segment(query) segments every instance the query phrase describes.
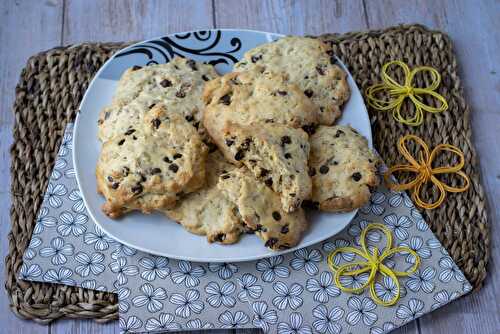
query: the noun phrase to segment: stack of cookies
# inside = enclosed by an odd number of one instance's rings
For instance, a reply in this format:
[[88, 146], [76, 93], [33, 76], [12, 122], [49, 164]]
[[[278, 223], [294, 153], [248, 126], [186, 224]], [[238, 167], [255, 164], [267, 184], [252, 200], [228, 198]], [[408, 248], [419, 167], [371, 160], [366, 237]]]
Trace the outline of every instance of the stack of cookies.
[[209, 242], [228, 244], [237, 242], [242, 234], [249, 233], [258, 235], [266, 246], [274, 250], [286, 249], [297, 245], [308, 226], [304, 208], [334, 212], [351, 211], [365, 204], [370, 196], [370, 189], [378, 184], [376, 173], [377, 158], [368, 147], [367, 141], [349, 126], [334, 125], [350, 95], [346, 74], [338, 65], [331, 49], [318, 39], [304, 37], [287, 37], [248, 51], [234, 67], [234, 72], [219, 77], [212, 66], [177, 57], [167, 64], [129, 69], [122, 77], [111, 105], [103, 110], [98, 121], [100, 138], [103, 145], [96, 171], [98, 190], [107, 199], [102, 211], [112, 218], [117, 218], [130, 210], [140, 210], [145, 213], [160, 211], [192, 233], [206, 236]]

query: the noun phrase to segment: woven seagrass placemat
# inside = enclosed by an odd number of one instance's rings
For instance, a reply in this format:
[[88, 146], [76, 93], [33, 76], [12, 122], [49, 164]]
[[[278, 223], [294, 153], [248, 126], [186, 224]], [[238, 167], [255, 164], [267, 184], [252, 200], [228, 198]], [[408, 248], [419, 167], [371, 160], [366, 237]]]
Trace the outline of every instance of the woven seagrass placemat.
[[[14, 135], [14, 143], [11, 150], [12, 200], [11, 216], [12, 230], [9, 236], [9, 254], [6, 258], [6, 288], [11, 300], [11, 308], [17, 315], [45, 323], [60, 317], [89, 318], [104, 322], [118, 318], [117, 297], [113, 294], [71, 287], [17, 280], [16, 275], [22, 263], [22, 255], [30, 240], [36, 217], [65, 127], [76, 115], [80, 101], [91, 79], [99, 68], [111, 55], [126, 44], [96, 43], [57, 48], [32, 56], [23, 70], [16, 90]], [[388, 165], [400, 161], [396, 146], [397, 139], [410, 131], [420, 136], [431, 145], [447, 142], [462, 148], [466, 158], [465, 172], [471, 177], [471, 187], [467, 192], [449, 196], [443, 206], [432, 211], [423, 212], [424, 217], [442, 243], [476, 289], [480, 288], [486, 276], [490, 240], [487, 218], [485, 195], [480, 182], [479, 167], [471, 140], [470, 109], [464, 100], [461, 82], [457, 69], [457, 63], [450, 40], [445, 34], [416, 25], [395, 27], [384, 30], [338, 35], [334, 34], [321, 36], [333, 44], [337, 55], [347, 64], [357, 83], [363, 90], [369, 85], [379, 81], [379, 71], [383, 64], [390, 60], [399, 59], [407, 62], [409, 66], [428, 65], [436, 68], [442, 75], [442, 82], [439, 91], [448, 101], [450, 107], [448, 111], [437, 116], [426, 115], [425, 127], [409, 128], [396, 123], [389, 114], [369, 110], [370, 114], [376, 147]], [[429, 80], [425, 77], [418, 80]]]

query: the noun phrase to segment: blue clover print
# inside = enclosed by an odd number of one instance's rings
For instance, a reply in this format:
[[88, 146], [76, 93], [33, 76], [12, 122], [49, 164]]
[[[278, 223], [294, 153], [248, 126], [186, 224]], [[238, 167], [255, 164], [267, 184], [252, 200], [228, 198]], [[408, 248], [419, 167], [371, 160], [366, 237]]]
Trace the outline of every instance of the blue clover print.
[[387, 333], [395, 329], [396, 329], [396, 325], [391, 322], [386, 322], [381, 326], [383, 327], [379, 327], [375, 326], [370, 329], [370, 334], [382, 334]]
[[60, 215], [56, 230], [62, 236], [67, 236], [71, 234], [76, 237], [82, 235], [86, 230], [86, 224], [88, 220], [88, 216], [81, 214], [77, 214], [74, 216], [71, 212], [63, 211]]
[[263, 290], [262, 286], [257, 284], [257, 279], [253, 274], [245, 273], [242, 277], [237, 279], [239, 285], [241, 290], [238, 294], [238, 299], [243, 302], [248, 302], [248, 298], [257, 299], [262, 295]]
[[50, 216], [48, 216], [49, 210], [47, 207], [42, 207], [39, 212], [39, 213], [33, 232], [34, 235], [39, 234], [43, 232], [45, 228], [50, 228], [56, 226], [57, 222], [57, 218]]
[[46, 195], [45, 195], [48, 202], [50, 206], [54, 208], [58, 208], [62, 206], [63, 200], [60, 198], [65, 195], [66, 195], [67, 191], [66, 187], [62, 184], [57, 184], [55, 185], [51, 183], [49, 183], [47, 187]]
[[216, 271], [219, 277], [220, 278], [224, 280], [231, 278], [237, 271], [238, 273], [238, 268], [235, 264], [229, 263], [209, 263], [208, 266], [209, 271], [215, 273]]
[[[117, 259], [120, 257], [127, 257], [135, 255], [137, 252], [137, 250], [129, 247], [120, 243], [117, 243], [117, 245], [115, 249], [111, 254], [111, 258], [116, 260]], [[112, 242], [114, 242], [113, 238], [112, 240], [111, 238]]]
[[[397, 294], [397, 289], [396, 282], [393, 280], [388, 276], [383, 276], [382, 280], [380, 282], [376, 282], [374, 287], [376, 296], [385, 302], [388, 302], [394, 299]], [[401, 295], [401, 288], [400, 290], [400, 297]]]
[[179, 261], [178, 265], [179, 271], [172, 272], [171, 277], [172, 281], [176, 284], [184, 284], [188, 288], [192, 288], [197, 286], [201, 283], [199, 278], [204, 277], [206, 273], [205, 269], [201, 266], [193, 266], [191, 262], [185, 261]]
[[63, 137], [62, 142], [61, 142], [58, 155], [60, 157], [66, 156], [71, 149], [72, 147], [72, 133], [68, 131], [63, 135]]
[[159, 318], [150, 318], [146, 321], [145, 328], [148, 331], [156, 331], [160, 330], [165, 331], [177, 331], [182, 328], [180, 324], [173, 321], [175, 320], [175, 316], [169, 313], [160, 313]]
[[[425, 245], [423, 240], [424, 239], [419, 236], [412, 236], [409, 242], [403, 242], [398, 245], [400, 246], [409, 248], [417, 253], [421, 259], [426, 259], [430, 258], [432, 254], [430, 248], [426, 246]], [[407, 256], [405, 260], [407, 263], [414, 264], [416, 259], [412, 255], [404, 251], [400, 253]]]
[[65, 267], [62, 267], [57, 271], [53, 269], [49, 269], [43, 276], [43, 279], [45, 282], [62, 284], [67, 285], [76, 285], [76, 282], [71, 278], [73, 274], [73, 272], [69, 269]]
[[348, 306], [352, 311], [349, 312], [346, 317], [346, 322], [352, 326], [356, 325], [362, 320], [363, 324], [367, 326], [371, 326], [376, 322], [378, 318], [376, 313], [371, 312], [377, 308], [377, 306], [370, 297], [364, 297], [363, 299], [353, 296], [348, 299]]
[[307, 325], [303, 325], [303, 318], [300, 313], [292, 312], [289, 317], [289, 323], [285, 322], [280, 322], [278, 325], [278, 334], [312, 334], [311, 327]]
[[120, 332], [124, 334], [127, 333], [131, 333], [135, 332], [142, 327], [143, 323], [142, 322], [139, 318], [135, 316], [132, 316], [126, 319], [121, 317], [120, 316], [119, 322]]
[[42, 274], [42, 270], [40, 266], [37, 264], [32, 264], [28, 266], [26, 263], [23, 263], [20, 270], [20, 278], [24, 280], [33, 280], [38, 277]]
[[441, 290], [434, 295], [433, 299], [437, 302], [431, 305], [431, 309], [434, 310], [446, 304], [459, 297], [459, 294], [456, 292], [449, 293], [449, 292], [445, 290]]
[[156, 256], [151, 257], [144, 257], [139, 260], [139, 266], [145, 269], [142, 272], [140, 276], [145, 280], [150, 281], [150, 282], [156, 280], [157, 277], [164, 279], [170, 274], [170, 269], [168, 266], [169, 261], [168, 258]]
[[215, 282], [211, 282], [205, 287], [205, 291], [208, 296], [206, 300], [212, 307], [217, 308], [223, 305], [228, 308], [232, 307], [236, 304], [236, 300], [234, 297], [230, 296], [235, 292], [236, 288], [235, 284], [229, 281], [230, 282], [226, 282], [221, 286]]
[[402, 240], [406, 240], [409, 236], [408, 228], [410, 228], [412, 224], [412, 221], [406, 216], [401, 216], [399, 217], [394, 214], [390, 214], [386, 216], [383, 218], [384, 222], [388, 227], [392, 229], [398, 239]]
[[65, 243], [63, 238], [57, 237], [52, 239], [50, 243], [51, 246], [42, 248], [39, 252], [41, 257], [51, 257], [51, 263], [55, 265], [59, 265], [67, 263], [67, 256], [73, 255], [74, 251], [74, 245]]
[[265, 333], [269, 332], [270, 325], [276, 324], [278, 319], [277, 314], [275, 310], [269, 309], [267, 303], [261, 301], [257, 301], [252, 303], [252, 309], [254, 313], [252, 324], [257, 327], [262, 329]]
[[127, 265], [127, 259], [122, 257], [114, 261], [109, 264], [109, 266], [112, 272], [117, 274], [117, 281], [116, 281], [118, 285], [123, 285], [127, 283], [128, 281], [128, 276], [134, 276], [138, 275], [139, 271], [137, 266], [133, 265]]
[[218, 320], [221, 325], [221, 328], [227, 329], [231, 328], [235, 328], [239, 327], [248, 323], [250, 319], [249, 319], [248, 315], [241, 311], [237, 311], [233, 314], [231, 311], [227, 310], [225, 311], [219, 315]]
[[276, 256], [259, 260], [256, 264], [256, 270], [262, 273], [260, 278], [265, 282], [273, 282], [276, 277], [282, 278], [286, 278], [290, 276], [290, 271], [287, 266], [282, 265], [284, 260], [283, 256], [279, 255], [281, 256]]
[[163, 305], [162, 300], [165, 300], [167, 298], [167, 294], [164, 288], [161, 287], [155, 288], [149, 283], [144, 283], [146, 284], [141, 285], [140, 290], [142, 294], [137, 296], [132, 299], [132, 304], [137, 307], [141, 307], [145, 306], [150, 313], [154, 313], [159, 311], [163, 309]]
[[446, 283], [450, 282], [452, 278], [456, 278], [454, 279], [459, 282], [463, 282], [466, 281], [466, 280], [463, 274], [455, 264], [451, 258], [452, 257], [446, 256], [439, 260], [439, 266], [444, 269], [440, 273], [438, 277], [438, 278], [441, 282]]
[[411, 298], [408, 303], [408, 305], [403, 304], [398, 306], [396, 313], [396, 317], [404, 321], [402, 323], [406, 323], [415, 319], [423, 315], [424, 304], [423, 301], [413, 298]]
[[114, 239], [113, 239], [106, 235], [102, 229], [101, 229], [96, 225], [94, 225], [94, 232], [89, 232], [85, 233], [84, 238], [84, 243], [88, 245], [93, 245], [95, 250], [98, 251], [103, 251], [108, 249], [110, 245], [111, 244], [115, 243]]
[[303, 248], [294, 252], [295, 258], [290, 261], [290, 266], [295, 270], [300, 270], [304, 269], [307, 274], [311, 276], [317, 274], [319, 270], [317, 264], [321, 262], [323, 258], [321, 252], [316, 249], [309, 250], [305, 248]]
[[99, 291], [108, 291], [105, 285], [98, 285], [95, 279], [89, 279], [91, 280], [86, 280], [81, 283], [80, 286], [83, 288]]
[[313, 316], [315, 319], [312, 325], [319, 333], [326, 334], [337, 334], [341, 333], [342, 329], [341, 320], [346, 312], [340, 307], [335, 305], [329, 312], [325, 305], [319, 305], [313, 309]]
[[61, 158], [59, 159], [57, 159], [54, 165], [51, 176], [50, 177], [51, 180], [57, 180], [61, 178], [62, 174], [61, 170], [65, 168], [67, 166], [67, 162], [65, 159]]
[[31, 239], [29, 244], [24, 254], [23, 259], [26, 260], [32, 260], [36, 255], [36, 250], [42, 243], [42, 239], [38, 237], [34, 236]]
[[104, 254], [95, 252], [91, 256], [83, 252], [76, 253], [75, 259], [80, 265], [76, 266], [75, 270], [79, 275], [83, 277], [87, 277], [91, 272], [95, 275], [99, 275], [101, 273], [105, 270], [105, 266], [103, 262], [105, 258]]
[[116, 292], [118, 296], [118, 304], [119, 312], [122, 314], [128, 312], [130, 306], [129, 302], [126, 301], [129, 297], [131, 293], [131, 289], [124, 287], [119, 287]]
[[170, 298], [170, 302], [175, 305], [178, 305], [175, 311], [175, 314], [183, 318], [189, 318], [192, 313], [200, 314], [204, 308], [203, 302], [198, 300], [201, 294], [196, 290], [188, 289], [184, 295], [177, 293], [172, 294]]
[[405, 284], [410, 291], [417, 292], [422, 291], [426, 293], [432, 293], [436, 285], [432, 282], [436, 275], [436, 271], [433, 267], [429, 266], [422, 270], [420, 268], [416, 270], [413, 274], [409, 275], [408, 279]]
[[214, 324], [213, 324], [209, 322], [204, 322], [201, 320], [197, 318], [195, 319], [189, 320], [186, 324], [186, 328], [191, 329], [210, 329], [214, 328]]
[[309, 278], [306, 283], [306, 290], [312, 293], [314, 293], [313, 297], [314, 301], [321, 303], [325, 303], [329, 302], [330, 297], [338, 297], [341, 293], [340, 289], [333, 283], [333, 275], [329, 272], [326, 271], [321, 273], [319, 280], [315, 278]]
[[72, 206], [72, 210], [75, 212], [80, 213], [84, 213], [86, 209], [82, 198], [79, 190], [77, 189], [73, 189], [68, 196], [69, 199], [75, 203]]
[[386, 199], [386, 197], [383, 193], [376, 191], [371, 195], [369, 202], [366, 205], [361, 208], [360, 209], [361, 212], [365, 214], [372, 214], [378, 216], [382, 215], [385, 211], [383, 204]]
[[293, 310], [295, 310], [302, 306], [303, 300], [300, 296], [304, 289], [299, 283], [293, 283], [289, 288], [284, 282], [278, 281], [273, 284], [273, 288], [277, 295], [272, 301], [273, 305], [277, 307], [280, 310], [285, 310], [289, 306]]

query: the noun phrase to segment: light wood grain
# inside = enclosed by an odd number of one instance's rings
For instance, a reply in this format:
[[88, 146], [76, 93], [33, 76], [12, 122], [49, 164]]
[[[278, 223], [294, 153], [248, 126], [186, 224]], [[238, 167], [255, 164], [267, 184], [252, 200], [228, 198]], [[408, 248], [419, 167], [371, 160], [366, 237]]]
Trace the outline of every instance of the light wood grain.
[[[0, 219], [1, 255], [5, 256], [7, 248], [5, 241], [9, 228], [9, 148], [11, 141], [12, 116], [10, 110], [14, 96], [14, 88], [20, 71], [28, 56], [59, 44], [69, 44], [87, 41], [119, 41], [140, 40], [169, 33], [200, 28], [249, 28], [289, 34], [318, 34], [326, 32], [341, 32], [382, 28], [396, 24], [417, 22], [449, 33], [455, 43], [465, 89], [465, 94], [473, 109], [474, 143], [478, 151], [485, 189], [490, 207], [493, 242], [489, 279], [483, 289], [400, 329], [395, 333], [500, 333], [500, 311], [496, 302], [500, 295], [499, 269], [496, 263], [500, 258], [496, 225], [500, 220], [500, 109], [500, 71], [497, 61], [500, 50], [500, 36], [497, 32], [500, 19], [500, 2], [492, 0], [477, 1], [459, 0], [412, 0], [408, 1], [328, 0], [275, 1], [245, 0], [184, 1], [84, 0], [8, 0], [0, 2], [0, 128]], [[19, 320], [10, 312], [2, 289], [0, 316], [0, 332], [41, 333], [114, 333], [119, 331], [116, 322], [104, 325], [97, 324], [89, 320], [67, 320], [55, 322], [50, 328]], [[257, 329], [237, 332], [257, 334]], [[209, 333], [231, 333], [235, 331], [213, 331]]]
[[[62, 1], [45, 1], [31, 0], [29, 1], [0, 1], [0, 160], [0, 255], [2, 259], [6, 256], [8, 249], [7, 235], [10, 230], [10, 219], [9, 215], [10, 205], [10, 156], [9, 151], [12, 140], [12, 132], [13, 116], [11, 110], [15, 94], [15, 89], [21, 69], [26, 63], [28, 57], [40, 51], [59, 45], [61, 41], [62, 15]], [[30, 321], [20, 320], [10, 311], [5, 289], [1, 288], [0, 293], [0, 333], [48, 333], [48, 326], [38, 325]], [[0, 275], [3, 280], [5, 266], [0, 266]]]

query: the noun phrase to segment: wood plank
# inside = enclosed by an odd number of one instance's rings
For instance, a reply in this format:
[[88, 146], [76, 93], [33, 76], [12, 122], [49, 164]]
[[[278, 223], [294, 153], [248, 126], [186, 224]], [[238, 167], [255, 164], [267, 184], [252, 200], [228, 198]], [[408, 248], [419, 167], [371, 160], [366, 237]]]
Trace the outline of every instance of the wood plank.
[[[128, 41], [141, 40], [171, 33], [212, 27], [212, 1], [185, 0], [163, 1], [159, 0], [149, 1], [117, 0], [95, 1], [82, 1], [66, 0], [63, 37], [64, 45], [89, 41], [96, 41], [100, 42], [111, 41]], [[82, 13], [90, 13], [85, 15]]]
[[[39, 51], [59, 45], [61, 33], [62, 15], [62, 1], [48, 1], [29, 0], [25, 1], [0, 1], [0, 63], [0, 123], [0, 239], [0, 257], [4, 259], [8, 252], [7, 234], [10, 230], [10, 218], [9, 214], [10, 206], [10, 156], [9, 152], [12, 141], [12, 134], [13, 116], [11, 110], [15, 95], [15, 87], [18, 81], [19, 75], [29, 56]], [[7, 333], [48, 333], [48, 327], [29, 321], [19, 319], [10, 311], [5, 289], [1, 288], [0, 293], [0, 323], [2, 327], [0, 332]], [[5, 276], [5, 267], [0, 265], [0, 278]]]
[[[428, 0], [407, 1], [403, 7], [399, 1], [366, 1], [367, 17], [371, 28], [380, 28], [404, 22], [419, 22], [431, 28], [446, 31], [453, 40], [458, 59], [466, 97], [473, 109], [472, 120], [474, 144], [477, 150], [482, 173], [482, 180], [489, 203], [491, 228], [500, 220], [500, 156], [500, 148], [498, 144], [498, 133], [500, 133], [500, 112], [497, 107], [500, 102], [500, 92], [499, 69], [496, 60], [500, 51], [500, 36], [496, 35], [497, 23], [500, 18], [500, 3], [493, 1], [485, 1], [473, 2], [462, 0], [443, 2]], [[497, 301], [500, 290], [497, 261], [500, 258], [497, 233], [490, 233], [494, 239], [492, 249], [492, 260], [489, 269], [489, 277], [484, 288], [480, 291], [457, 301], [437, 312], [424, 316], [420, 321], [421, 333], [447, 332], [460, 333], [478, 332], [483, 333], [500, 333], [500, 312]]]
[[326, 0], [294, 1], [266, 1], [244, 0], [240, 1], [226, 0], [215, 0], [215, 19], [217, 28], [241, 28], [262, 30], [286, 34], [311, 35], [327, 32], [343, 32], [366, 29], [362, 0], [344, 0], [330, 1]]

